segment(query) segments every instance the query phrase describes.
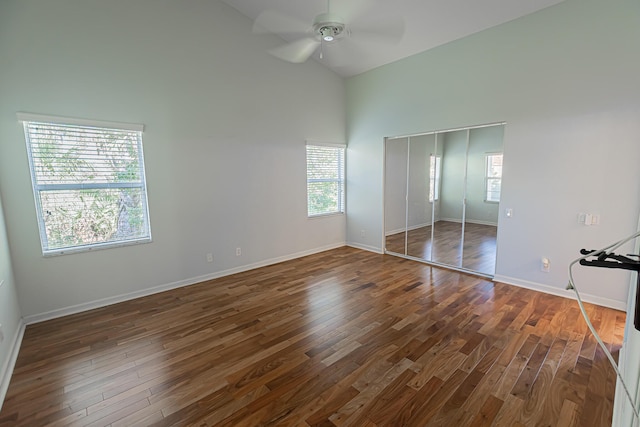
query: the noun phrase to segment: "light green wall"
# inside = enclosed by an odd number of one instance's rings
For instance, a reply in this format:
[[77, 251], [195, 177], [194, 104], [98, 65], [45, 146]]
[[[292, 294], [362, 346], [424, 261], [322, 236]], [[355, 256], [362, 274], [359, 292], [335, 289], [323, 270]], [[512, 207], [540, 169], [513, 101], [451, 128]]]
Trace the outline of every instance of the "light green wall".
[[[504, 146], [505, 164], [501, 207], [513, 209], [514, 218], [506, 219], [502, 210], [499, 222], [497, 277], [504, 281], [565, 295], [566, 267], [582, 247], [603, 245], [635, 231], [640, 208], [640, 169], [636, 166], [640, 153], [640, 83], [640, 2], [633, 0], [566, 0], [560, 4], [457, 41], [348, 79], [347, 84], [348, 138], [348, 195], [347, 238], [350, 243], [378, 250], [382, 248], [383, 220], [382, 195], [383, 137], [388, 136], [506, 121]], [[625, 307], [629, 274], [598, 271], [583, 273], [583, 290], [591, 301], [618, 307]], [[580, 212], [600, 213], [602, 222], [599, 227], [577, 225], [576, 215]], [[552, 264], [550, 273], [540, 272], [541, 257], [548, 257]], [[359, 230], [367, 230], [364, 238]]]

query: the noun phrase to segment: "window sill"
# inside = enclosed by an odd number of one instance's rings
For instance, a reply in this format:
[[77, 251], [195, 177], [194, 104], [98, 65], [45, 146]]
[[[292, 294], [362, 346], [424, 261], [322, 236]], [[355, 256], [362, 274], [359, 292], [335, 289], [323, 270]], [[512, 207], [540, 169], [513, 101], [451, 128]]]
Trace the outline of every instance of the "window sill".
[[336, 216], [343, 216], [346, 214], [343, 212], [333, 212], [329, 213], [326, 213], [309, 216], [308, 214], [307, 219], [316, 219], [329, 217]]
[[140, 239], [109, 243], [96, 244], [51, 250], [43, 251], [43, 256], [45, 258], [86, 252], [90, 252], [121, 247], [143, 244], [152, 242], [151, 237]]

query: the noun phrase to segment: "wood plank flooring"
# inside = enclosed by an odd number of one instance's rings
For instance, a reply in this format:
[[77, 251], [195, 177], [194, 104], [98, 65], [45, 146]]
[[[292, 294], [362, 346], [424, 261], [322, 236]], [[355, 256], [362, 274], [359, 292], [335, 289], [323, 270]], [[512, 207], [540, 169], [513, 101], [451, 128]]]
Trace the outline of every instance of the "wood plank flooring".
[[[150, 426], [422, 426], [609, 426], [616, 376], [588, 331], [575, 302], [391, 256], [380, 255], [346, 247], [82, 313], [28, 326], [0, 418], [0, 426]], [[616, 354], [622, 341], [625, 313], [588, 304], [588, 311], [606, 343]]]
[[[474, 271], [492, 276], [495, 272], [497, 227], [488, 225], [469, 223], [465, 223], [464, 240], [462, 238], [462, 224], [449, 221], [436, 221], [434, 230], [433, 243], [432, 238], [431, 226], [422, 227], [404, 232], [393, 234], [386, 237], [386, 247], [387, 251], [441, 263]], [[406, 254], [405, 251], [405, 237], [407, 241]]]

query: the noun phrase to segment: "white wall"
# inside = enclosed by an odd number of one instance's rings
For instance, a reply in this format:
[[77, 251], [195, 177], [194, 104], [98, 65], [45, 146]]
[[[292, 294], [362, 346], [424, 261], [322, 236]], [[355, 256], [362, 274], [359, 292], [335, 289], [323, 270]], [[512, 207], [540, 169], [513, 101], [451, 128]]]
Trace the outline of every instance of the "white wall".
[[19, 307], [11, 263], [1, 200], [0, 201], [0, 323], [2, 326], [1, 332], [4, 339], [0, 339], [0, 409], [9, 385], [11, 373], [17, 356], [18, 349], [22, 334], [21, 311]]
[[[498, 254], [496, 277], [500, 280], [566, 295], [567, 264], [577, 256], [579, 248], [600, 246], [629, 234], [636, 228], [640, 204], [640, 142], [640, 86], [637, 79], [640, 71], [640, 2], [632, 0], [567, 0], [558, 5], [418, 55], [379, 68], [347, 80], [349, 158], [348, 163], [348, 243], [374, 249], [381, 248], [383, 225], [382, 193], [383, 137], [501, 121], [506, 121], [504, 148], [505, 164], [501, 207], [513, 209], [514, 217], [507, 220], [502, 209], [499, 221]], [[591, 301], [620, 308], [625, 306], [629, 275], [623, 272], [587, 271], [583, 268], [577, 275], [583, 291]], [[601, 226], [586, 227], [576, 224], [577, 212], [600, 213]], [[541, 256], [551, 258], [551, 273], [540, 272]], [[364, 239], [358, 232], [367, 230]]]
[[[282, 43], [276, 36], [252, 35], [250, 20], [217, 0], [121, 0], [99, 1], [73, 0], [7, 0], [0, 2], [0, 94], [0, 182], [17, 287], [23, 314], [32, 320], [117, 300], [120, 295], [132, 296], [269, 262], [345, 244], [345, 215], [308, 219], [306, 215], [305, 139], [345, 142], [345, 92], [343, 79], [312, 60], [299, 66], [272, 58], [266, 51]], [[41, 253], [23, 134], [15, 113], [19, 111], [73, 117], [145, 124], [144, 145], [153, 243], [43, 259]], [[213, 252], [214, 262], [207, 264], [205, 254]], [[235, 247], [242, 247], [242, 256], [235, 257]]]

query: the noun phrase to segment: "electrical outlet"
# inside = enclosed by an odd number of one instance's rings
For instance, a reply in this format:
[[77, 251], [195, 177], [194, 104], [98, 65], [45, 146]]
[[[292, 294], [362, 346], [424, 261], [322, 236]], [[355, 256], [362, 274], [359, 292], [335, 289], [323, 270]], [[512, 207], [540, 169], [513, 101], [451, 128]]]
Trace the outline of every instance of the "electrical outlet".
[[208, 263], [212, 263], [213, 261], [213, 254], [211, 253], [207, 253], [206, 255], [206, 259]]
[[2, 328], [2, 324], [0, 324], [0, 342], [4, 341], [4, 334]]
[[360, 233], [360, 236], [364, 238], [366, 235], [366, 230], [362, 229]]
[[550, 270], [550, 261], [548, 258], [544, 257], [541, 260], [541, 271], [545, 272], [549, 272]]
[[236, 256], [241, 256], [242, 252], [240, 247], [237, 247], [236, 250]]

